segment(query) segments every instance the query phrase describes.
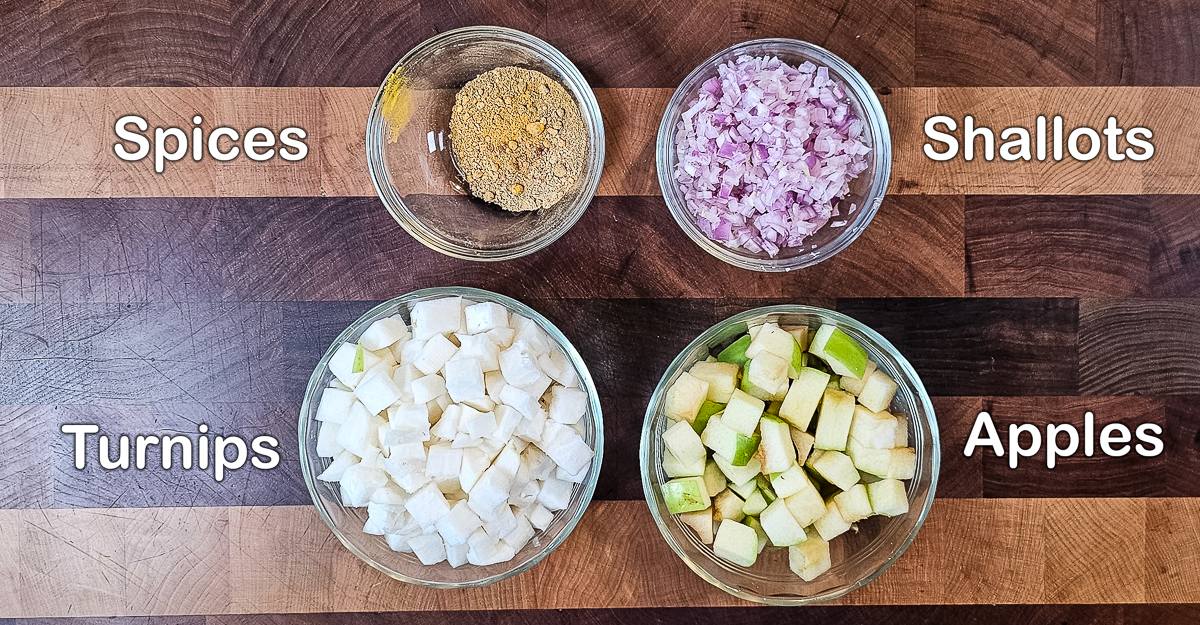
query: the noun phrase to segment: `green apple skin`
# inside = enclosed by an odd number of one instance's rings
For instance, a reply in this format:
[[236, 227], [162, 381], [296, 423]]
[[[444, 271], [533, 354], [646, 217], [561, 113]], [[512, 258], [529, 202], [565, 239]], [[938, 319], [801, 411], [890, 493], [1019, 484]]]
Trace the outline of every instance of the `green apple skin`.
[[737, 433], [736, 451], [730, 462], [736, 466], [745, 466], [753, 457], [758, 449], [762, 438], [757, 434], [751, 437], [747, 437], [741, 433]]
[[772, 503], [777, 499], [777, 494], [770, 482], [769, 477], [760, 473], [754, 477], [758, 490], [762, 493], [768, 504]]
[[661, 489], [669, 511], [673, 514], [703, 510], [711, 506], [711, 500], [708, 494], [702, 476], [678, 478], [662, 484]]
[[840, 329], [830, 324], [819, 327], [809, 351], [819, 357], [838, 375], [848, 376], [858, 379], [862, 379], [869, 359], [866, 350], [856, 341]]
[[694, 421], [692, 421], [693, 428], [698, 434], [702, 432], [706, 426], [711, 416], [721, 413], [724, 409], [725, 405], [706, 400], [701, 406]]
[[749, 359], [746, 355], [746, 350], [752, 341], [750, 335], [745, 335], [721, 351], [717, 357], [717, 361], [735, 364], [739, 367], [743, 367]]

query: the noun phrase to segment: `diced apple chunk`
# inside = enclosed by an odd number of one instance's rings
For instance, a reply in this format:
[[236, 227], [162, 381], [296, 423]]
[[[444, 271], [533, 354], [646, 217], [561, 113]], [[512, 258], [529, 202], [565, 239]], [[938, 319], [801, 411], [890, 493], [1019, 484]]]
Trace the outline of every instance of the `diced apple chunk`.
[[663, 441], [668, 451], [679, 461], [687, 466], [695, 466], [699, 463], [702, 473], [705, 462], [706, 450], [700, 436], [696, 434], [690, 424], [685, 421], [681, 421], [674, 424], [663, 433]]
[[777, 499], [772, 503], [759, 515], [759, 522], [770, 539], [772, 544], [780, 547], [795, 544], [804, 540], [806, 536], [803, 528], [789, 510], [784, 499]]
[[695, 419], [700, 407], [707, 398], [710, 383], [699, 379], [689, 373], [683, 372], [668, 391], [664, 411], [667, 417], [676, 421], [684, 420], [690, 423]]
[[848, 490], [859, 482], [859, 474], [852, 460], [845, 454], [837, 451], [815, 450], [811, 456], [807, 465], [819, 474], [825, 480], [842, 490]]
[[716, 403], [724, 404], [729, 402], [732, 394], [736, 388], [737, 378], [741, 370], [737, 365], [730, 363], [701, 361], [693, 365], [689, 371], [692, 376], [708, 383], [707, 400]]
[[858, 401], [867, 408], [875, 412], [879, 412], [887, 410], [898, 389], [898, 384], [884, 372], [876, 370], [866, 379], [862, 391], [858, 397]]
[[668, 510], [673, 514], [706, 509], [712, 504], [702, 477], [697, 476], [678, 478], [662, 484], [661, 488]]
[[725, 426], [746, 436], [752, 436], [757, 428], [761, 417], [764, 413], [765, 403], [759, 399], [739, 390], [734, 390], [722, 414], [721, 419]]
[[909, 504], [904, 484], [898, 479], [886, 479], [866, 486], [872, 509], [874, 513], [886, 516], [896, 516], [908, 512]]
[[714, 539], [714, 531], [713, 512], [711, 508], [704, 508], [706, 509], [689, 512], [681, 513], [679, 517], [680, 522], [694, 530], [703, 544], [712, 544]]
[[757, 559], [758, 549], [758, 538], [756, 532], [751, 528], [736, 521], [726, 519], [721, 522], [716, 533], [713, 544], [713, 550], [715, 555], [739, 566], [748, 567], [753, 565]]
[[856, 484], [849, 489], [834, 496], [833, 501], [837, 504], [839, 512], [847, 523], [853, 523], [866, 518], [872, 514], [872, 508], [866, 488], [863, 484]]
[[820, 537], [815, 530], [806, 529], [807, 539], [797, 544], [789, 546], [789, 568], [798, 576], [805, 581], [811, 581], [831, 568], [831, 561], [829, 543]]
[[841, 391], [829, 389], [824, 392], [815, 438], [815, 448], [825, 450], [845, 450], [854, 413], [855, 405], [854, 396]]
[[889, 449], [895, 446], [896, 421], [889, 413], [876, 413], [860, 405], [855, 407], [852, 423], [849, 432], [849, 436], [865, 446], [881, 449]]
[[813, 523], [813, 527], [824, 540], [829, 541], [850, 529], [851, 524], [845, 521], [834, 498], [826, 502], [827, 509], [825, 514]]

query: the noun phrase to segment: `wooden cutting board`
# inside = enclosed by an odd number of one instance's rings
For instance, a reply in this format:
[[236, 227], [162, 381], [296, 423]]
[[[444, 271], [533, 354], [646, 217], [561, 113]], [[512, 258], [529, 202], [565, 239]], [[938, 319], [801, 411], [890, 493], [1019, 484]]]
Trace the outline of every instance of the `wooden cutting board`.
[[[364, 611], [407, 622], [698, 622], [707, 620], [833, 622], [1195, 622], [1199, 617], [1200, 550], [1200, 183], [1195, 114], [1200, 107], [1200, 7], [1172, 0], [1055, 2], [909, 1], [783, 3], [761, 0], [354, 3], [179, 1], [69, 3], [0, 3], [0, 529], [0, 617], [173, 616], [165, 622], [359, 621]], [[353, 558], [318, 519], [300, 478], [295, 423], [307, 375], [336, 334], [375, 303], [419, 287], [477, 286], [520, 298], [558, 325], [584, 356], [601, 392], [607, 441], [596, 499], [569, 541], [532, 571], [484, 589], [443, 592], [395, 583]], [[697, 578], [665, 547], [642, 500], [636, 452], [645, 404], [667, 363], [701, 330], [736, 312], [778, 301], [834, 307], [877, 329], [909, 357], [935, 399], [944, 456], [937, 501], [915, 544], [883, 577], [831, 605], [786, 611], [741, 603]], [[574, 61], [597, 91], [609, 138], [600, 194], [570, 233], [540, 253], [499, 265], [458, 261], [427, 250], [397, 227], [375, 197], [364, 168], [362, 128], [376, 85], [404, 51], [437, 32], [470, 24], [504, 24], [543, 37]], [[735, 41], [774, 35], [813, 41], [849, 61], [874, 85], [891, 122], [895, 155], [890, 194], [866, 234], [832, 260], [785, 276], [735, 270], [698, 250], [669, 218], [654, 175], [653, 135], [669, 93], [696, 64]], [[974, 115], [996, 130], [1055, 113], [1099, 128], [1108, 114], [1155, 131], [1156, 156], [1147, 163], [934, 163], [920, 152], [926, 117]], [[200, 422], [219, 432], [279, 437], [284, 461], [273, 471], [240, 470], [220, 484], [198, 471], [77, 471], [63, 423], [97, 423], [109, 434], [193, 433]], [[112, 157], [112, 122], [132, 111], [161, 126], [196, 114], [232, 127], [302, 125], [310, 131], [311, 155], [300, 163], [188, 163], [159, 174]], [[962, 452], [977, 413], [987, 410], [999, 425], [1067, 423], [1155, 423], [1164, 429], [1165, 452], [1155, 457], [1070, 457], [1048, 471], [1041, 454], [1010, 470], [1006, 458]]]

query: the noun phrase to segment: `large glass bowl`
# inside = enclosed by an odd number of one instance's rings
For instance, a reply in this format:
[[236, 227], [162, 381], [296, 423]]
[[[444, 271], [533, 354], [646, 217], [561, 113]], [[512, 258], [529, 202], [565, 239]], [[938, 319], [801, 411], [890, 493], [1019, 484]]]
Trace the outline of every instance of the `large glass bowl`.
[[[299, 417], [299, 447], [303, 477], [319, 514], [336, 536], [350, 551], [376, 569], [397, 580], [440, 588], [456, 588], [484, 586], [513, 576], [531, 568], [560, 545], [569, 535], [585, 512], [596, 487], [603, 455], [603, 427], [601, 409], [595, 385], [581, 356], [561, 332], [543, 316], [516, 300], [485, 290], [461, 287], [442, 287], [415, 291], [375, 306], [342, 332], [322, 357], [309, 380]], [[321, 394], [333, 378], [327, 365], [337, 347], [345, 341], [355, 341], [375, 320], [399, 313], [409, 322], [409, 310], [415, 302], [459, 295], [474, 302], [495, 302], [534, 321], [562, 348], [589, 397], [587, 413], [582, 421], [585, 427], [584, 440], [596, 451], [586, 479], [574, 487], [569, 506], [558, 512], [548, 528], [540, 532], [510, 561], [488, 566], [463, 565], [456, 569], [444, 561], [434, 566], [424, 566], [412, 553], [399, 553], [390, 549], [383, 537], [364, 533], [362, 529], [367, 517], [367, 509], [343, 507], [338, 484], [315, 479], [332, 461], [316, 454], [319, 425], [315, 417]]]
[[[520, 31], [490, 26], [460, 28], [437, 35], [413, 48], [395, 65], [380, 88], [371, 107], [366, 130], [366, 149], [371, 179], [385, 207], [404, 229], [429, 248], [462, 259], [485, 261], [507, 260], [530, 254], [552, 243], [578, 221], [596, 193], [604, 160], [605, 137], [600, 110], [592, 90], [575, 66], [560, 52], [542, 40]], [[577, 103], [589, 139], [583, 173], [561, 200], [549, 207], [525, 213], [511, 213], [469, 195], [465, 180], [451, 158], [449, 120], [456, 93], [469, 81], [494, 67], [516, 66], [540, 72], [561, 84]]]
[[[913, 542], [932, 505], [940, 466], [939, 431], [931, 401], [916, 372], [888, 341], [871, 329], [840, 313], [802, 305], [778, 305], [751, 310], [722, 321], [701, 334], [671, 363], [652, 396], [645, 416], [640, 449], [640, 468], [645, 496], [658, 528], [669, 545], [688, 567], [708, 582], [740, 598], [769, 604], [786, 605], [804, 604], [837, 598], [870, 582], [892, 565]], [[900, 384], [890, 409], [909, 416], [909, 445], [916, 449], [917, 466], [914, 478], [906, 483], [910, 512], [891, 518], [875, 516], [858, 523], [858, 532], [848, 532], [830, 541], [832, 568], [808, 583], [789, 570], [786, 549], [765, 548], [752, 568], [741, 567], [715, 557], [710, 545], [703, 544], [694, 532], [669, 512], [661, 493], [661, 484], [669, 480], [661, 465], [664, 449], [662, 434], [671, 421], [662, 413], [667, 391], [685, 370], [746, 332], [748, 327], [770, 321], [783, 325], [807, 325], [812, 330], [825, 323], [832, 323], [858, 341], [882, 370]]]
[[[755, 271], [772, 272], [789, 271], [813, 265], [831, 257], [852, 243], [870, 223], [883, 200], [890, 176], [892, 147], [888, 124], [882, 106], [869, 84], [853, 67], [832, 53], [814, 44], [790, 39], [759, 39], [736, 44], [709, 58], [686, 77], [669, 101], [658, 130], [656, 146], [656, 160], [658, 180], [666, 203], [675, 220], [687, 235], [705, 251], [734, 266]], [[847, 222], [843, 227], [825, 226], [806, 239], [800, 248], [781, 248], [773, 259], [766, 252], [754, 253], [741, 248], [730, 248], [708, 238], [696, 223], [696, 218], [687, 207], [673, 175], [677, 161], [675, 129], [688, 105], [696, 97], [704, 81], [718, 75], [718, 66], [744, 55], [757, 56], [775, 56], [789, 65], [797, 66], [806, 61], [829, 68], [830, 77], [845, 85], [852, 111], [868, 125], [863, 141], [871, 148], [868, 168], [850, 183], [850, 191], [841, 203], [841, 215], [830, 220]], [[846, 215], [850, 204], [858, 205], [855, 214]]]

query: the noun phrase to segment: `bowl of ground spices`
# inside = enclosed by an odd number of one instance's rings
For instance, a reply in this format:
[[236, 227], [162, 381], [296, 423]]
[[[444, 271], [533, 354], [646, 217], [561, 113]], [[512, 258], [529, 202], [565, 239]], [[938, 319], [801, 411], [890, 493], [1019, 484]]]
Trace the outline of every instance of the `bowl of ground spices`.
[[418, 241], [441, 253], [470, 260], [491, 261], [518, 258], [548, 246], [577, 222], [595, 194], [604, 161], [604, 129], [598, 104], [590, 87], [571, 61], [546, 42], [520, 31], [488, 26], [461, 28], [437, 35], [414, 48], [393, 67], [378, 91], [367, 122], [366, 147], [370, 175], [383, 204], [399, 224]]

